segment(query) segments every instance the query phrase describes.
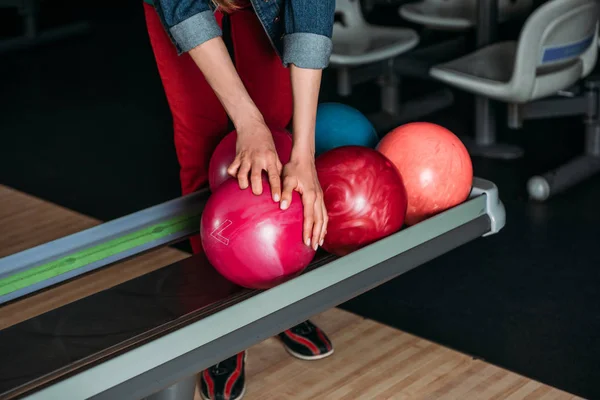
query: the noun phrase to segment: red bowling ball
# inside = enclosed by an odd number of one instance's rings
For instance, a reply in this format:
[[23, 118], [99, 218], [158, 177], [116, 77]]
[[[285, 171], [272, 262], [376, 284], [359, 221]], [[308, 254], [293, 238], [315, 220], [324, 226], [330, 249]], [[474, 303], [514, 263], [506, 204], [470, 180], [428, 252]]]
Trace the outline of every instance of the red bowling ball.
[[432, 123], [419, 122], [403, 125], [391, 131], [379, 143], [377, 149], [395, 164], [403, 179], [408, 195], [408, 208], [406, 218], [407, 225], [413, 225], [461, 203], [467, 199], [472, 189], [473, 175], [473, 169], [471, 159], [467, 150], [459, 138], [446, 128]]
[[[237, 134], [235, 130], [225, 136], [221, 141], [213, 153], [210, 160], [209, 165], [208, 178], [211, 191], [215, 191], [218, 186], [231, 177], [227, 172], [228, 168], [234, 160], [236, 155], [236, 146]], [[291, 156], [292, 146], [292, 135], [284, 129], [271, 129], [275, 146], [282, 164], [288, 163]]]
[[395, 166], [382, 154], [370, 148], [358, 146], [345, 146], [331, 150], [319, 156], [316, 161], [318, 177], [322, 187], [329, 219], [326, 237], [322, 247], [330, 253], [342, 256], [350, 253], [400, 230], [403, 224], [407, 207], [407, 197], [401, 176]]
[[290, 207], [286, 210], [280, 210], [279, 203], [272, 201], [269, 181], [263, 175], [263, 194], [254, 196], [250, 188], [244, 190], [240, 189], [237, 180], [229, 180], [223, 183], [210, 197], [202, 214], [200, 232], [202, 245], [208, 259], [218, 272], [230, 281], [240, 286], [252, 289], [267, 289], [281, 283], [298, 275], [307, 267], [314, 257], [316, 251], [304, 244], [302, 239], [303, 227], [303, 208], [300, 196], [294, 191]]

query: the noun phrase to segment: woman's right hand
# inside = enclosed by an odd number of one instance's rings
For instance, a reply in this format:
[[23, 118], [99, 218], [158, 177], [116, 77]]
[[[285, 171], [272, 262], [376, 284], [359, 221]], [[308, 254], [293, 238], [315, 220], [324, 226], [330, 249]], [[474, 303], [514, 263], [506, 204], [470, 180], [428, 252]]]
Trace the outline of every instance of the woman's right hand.
[[229, 167], [227, 171], [229, 175], [237, 179], [240, 188], [245, 189], [251, 186], [252, 192], [256, 195], [262, 195], [262, 172], [266, 171], [271, 189], [273, 201], [279, 202], [281, 198], [281, 181], [282, 165], [276, 150], [272, 134], [270, 130], [262, 119], [252, 119], [236, 128], [237, 134], [236, 157]]

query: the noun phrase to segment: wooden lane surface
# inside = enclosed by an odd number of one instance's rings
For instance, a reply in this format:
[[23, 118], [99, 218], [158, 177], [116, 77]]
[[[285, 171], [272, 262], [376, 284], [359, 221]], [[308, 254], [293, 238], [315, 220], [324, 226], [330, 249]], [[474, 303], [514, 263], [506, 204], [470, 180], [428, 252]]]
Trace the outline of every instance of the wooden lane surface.
[[[414, 336], [338, 309], [332, 309], [312, 319], [329, 333], [336, 348], [335, 354], [324, 360], [310, 362], [298, 360], [288, 355], [277, 339], [271, 338], [250, 349], [247, 367], [248, 390], [245, 399], [278, 400], [325, 399], [329, 400], [386, 399], [484, 400], [489, 399], [524, 400], [547, 400], [578, 399], [576, 397], [553, 388]], [[0, 185], [0, 257], [97, 225], [99, 221]], [[19, 301], [0, 307], [0, 329], [33, 317], [52, 309], [108, 288], [186, 257], [185, 253], [172, 249], [164, 248], [126, 262], [91, 273]]]

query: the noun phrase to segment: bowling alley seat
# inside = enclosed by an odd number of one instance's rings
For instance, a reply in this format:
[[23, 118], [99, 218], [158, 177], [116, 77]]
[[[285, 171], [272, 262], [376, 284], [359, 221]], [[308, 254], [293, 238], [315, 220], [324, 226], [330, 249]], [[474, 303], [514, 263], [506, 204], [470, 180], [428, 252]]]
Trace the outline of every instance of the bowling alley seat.
[[[571, 90], [575, 85], [590, 74], [596, 64], [598, 49], [598, 20], [599, 6], [596, 0], [551, 0], [535, 10], [526, 22], [517, 41], [505, 41], [491, 44], [461, 58], [433, 67], [430, 71], [431, 76], [456, 88], [481, 96], [508, 104], [508, 124], [510, 128], [519, 128], [524, 119], [577, 115], [583, 115], [586, 126], [586, 150], [584, 155], [558, 169], [543, 176], [534, 177], [528, 181], [528, 192], [533, 199], [543, 200], [579, 182], [599, 170], [600, 143], [599, 100], [598, 91], [599, 82], [588, 80], [579, 92]], [[476, 120], [484, 121], [475, 131], [475, 140], [478, 145], [492, 147], [496, 145], [494, 135], [488, 135], [487, 128], [492, 133], [495, 127], [493, 118], [486, 119], [476, 115]], [[486, 111], [478, 109], [478, 114]]]
[[[347, 96], [351, 94], [353, 85], [377, 79], [381, 89], [381, 112], [375, 115], [369, 116], [376, 128], [386, 129], [396, 121], [402, 118], [399, 102], [399, 79], [396, 72], [394, 59], [409, 52], [419, 44], [420, 38], [415, 30], [403, 28], [376, 26], [367, 23], [363, 15], [359, 0], [336, 0], [336, 20], [333, 30], [333, 49], [329, 66], [337, 72], [337, 88], [339, 96]], [[416, 110], [420, 111], [427, 110], [425, 114], [450, 105], [452, 99], [448, 100], [451, 95], [448, 91], [448, 97], [437, 100], [427, 99], [427, 104], [417, 107], [412, 107], [412, 111]]]
[[[477, 11], [478, 1], [488, 1], [486, 0], [422, 0], [420, 1], [412, 2], [402, 5], [399, 9], [399, 13], [405, 20], [422, 25], [430, 29], [449, 31], [461, 31], [470, 29], [475, 27], [477, 23]], [[498, 0], [498, 18], [499, 22], [504, 22], [508, 20], [525, 16], [531, 9], [533, 5], [533, 0]]]

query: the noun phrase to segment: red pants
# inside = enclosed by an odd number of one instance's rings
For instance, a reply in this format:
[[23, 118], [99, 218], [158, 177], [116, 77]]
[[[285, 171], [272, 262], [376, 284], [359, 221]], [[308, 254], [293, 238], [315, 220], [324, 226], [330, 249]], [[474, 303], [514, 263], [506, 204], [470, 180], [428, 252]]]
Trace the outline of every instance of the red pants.
[[[150, 40], [173, 119], [175, 145], [180, 168], [180, 175], [182, 194], [188, 194], [197, 190], [207, 184], [208, 168], [210, 157], [219, 142], [228, 132], [228, 119], [227, 114], [201, 72], [188, 54], [178, 56], [175, 48], [163, 27], [155, 10], [144, 2], [146, 21]], [[292, 115], [292, 94], [289, 70], [284, 67], [274, 50], [259, 20], [251, 9], [244, 9], [230, 15], [231, 31], [236, 69], [249, 94], [259, 109], [268, 125], [277, 128], [284, 128], [289, 125]], [[199, 235], [190, 239], [195, 254], [201, 250]], [[215, 15], [219, 25], [222, 26], [223, 14], [217, 11]]]

